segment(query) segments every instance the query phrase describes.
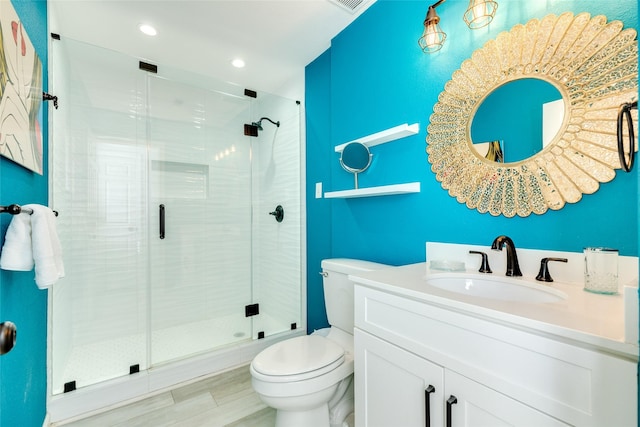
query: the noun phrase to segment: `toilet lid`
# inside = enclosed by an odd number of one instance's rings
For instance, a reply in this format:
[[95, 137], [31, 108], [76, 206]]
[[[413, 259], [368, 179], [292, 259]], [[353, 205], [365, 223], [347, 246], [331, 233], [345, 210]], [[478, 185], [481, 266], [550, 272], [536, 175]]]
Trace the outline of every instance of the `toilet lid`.
[[309, 335], [288, 339], [277, 343], [265, 349], [254, 358], [252, 365], [255, 370], [262, 374], [272, 376], [289, 376], [302, 374], [341, 364], [344, 358], [344, 349], [336, 343], [319, 335]]

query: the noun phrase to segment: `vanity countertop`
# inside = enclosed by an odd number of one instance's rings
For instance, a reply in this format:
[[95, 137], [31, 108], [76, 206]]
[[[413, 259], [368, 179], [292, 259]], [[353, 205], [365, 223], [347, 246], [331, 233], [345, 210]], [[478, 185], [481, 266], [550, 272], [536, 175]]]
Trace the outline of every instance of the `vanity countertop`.
[[[533, 303], [514, 301], [506, 301], [470, 296], [445, 290], [428, 285], [426, 281], [427, 274], [430, 274], [426, 262], [349, 275], [352, 281], [365, 286], [463, 313], [554, 337], [561, 340], [614, 354], [637, 361], [639, 352], [638, 344], [630, 339], [625, 340], [625, 296], [635, 299], [626, 305], [633, 306], [637, 311], [638, 301], [637, 286], [630, 292], [613, 295], [603, 295], [585, 292], [581, 286], [574, 283], [554, 282], [548, 285], [566, 294], [566, 300], [548, 303]], [[523, 280], [534, 281], [536, 280], [525, 276]], [[486, 276], [500, 277], [499, 273]], [[635, 321], [631, 327], [638, 329]]]

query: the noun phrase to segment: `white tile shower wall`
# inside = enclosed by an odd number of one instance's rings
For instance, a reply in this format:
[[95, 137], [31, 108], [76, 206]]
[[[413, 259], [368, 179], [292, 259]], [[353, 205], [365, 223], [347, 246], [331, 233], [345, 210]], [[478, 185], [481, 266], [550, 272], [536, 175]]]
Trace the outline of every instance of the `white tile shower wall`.
[[[280, 123], [279, 129], [265, 120], [258, 138], [252, 138], [255, 165], [253, 171], [253, 235], [254, 239], [253, 262], [255, 301], [260, 303], [261, 315], [256, 317], [255, 332], [262, 330], [267, 334], [288, 330], [292, 322], [300, 322], [301, 274], [300, 254], [301, 230], [300, 123], [298, 107], [291, 101], [291, 105], [283, 104], [282, 100], [268, 98], [261, 101], [256, 117], [267, 116]], [[268, 213], [274, 211], [277, 205], [282, 205], [284, 209], [284, 220], [279, 223]]]
[[[135, 333], [140, 320], [139, 311], [147, 301], [139, 298], [138, 287], [142, 275], [146, 274], [146, 263], [140, 249], [144, 250], [146, 231], [142, 225], [144, 191], [140, 191], [141, 177], [146, 169], [140, 145], [134, 140], [126, 144], [111, 143], [108, 137], [90, 130], [104, 128], [97, 115], [91, 115], [85, 130], [73, 129], [74, 137], [67, 154], [69, 158], [56, 161], [71, 160], [76, 166], [67, 178], [71, 178], [74, 183], [68, 183], [64, 176], [53, 177], [69, 186], [74, 191], [61, 191], [55, 202], [57, 208], [63, 212], [58, 223], [61, 227], [60, 233], [65, 256], [66, 277], [60, 281], [71, 288], [66, 291], [71, 295], [70, 301], [73, 317], [73, 339], [73, 345], [84, 345], [111, 338], [123, 333]], [[125, 126], [123, 117], [115, 117], [113, 127]], [[79, 158], [91, 159], [87, 165], [77, 167]], [[81, 107], [75, 106], [74, 112], [80, 114]], [[60, 163], [59, 168], [64, 170], [66, 165]], [[119, 316], [110, 316], [116, 310]], [[54, 311], [59, 314], [58, 307], [54, 306]], [[111, 318], [111, 322], [105, 322], [104, 318]], [[78, 145], [87, 145], [80, 149]]]
[[[251, 152], [247, 139], [240, 131], [249, 113], [228, 118], [212, 117], [198, 126], [188, 123], [158, 122], [157, 146], [164, 157], [176, 163], [182, 163], [187, 171], [192, 163], [198, 165], [198, 170], [206, 171], [206, 187], [197, 182], [192, 197], [165, 197], [167, 208], [167, 237], [153, 243], [163, 258], [158, 264], [172, 267], [170, 271], [159, 269], [152, 283], [154, 330], [175, 331], [177, 339], [181, 331], [171, 328], [177, 319], [182, 323], [202, 323], [202, 319], [223, 318], [243, 314], [244, 307], [251, 299], [250, 279], [251, 241], [251, 203], [250, 186]], [[187, 174], [174, 175], [165, 181], [164, 188], [168, 194], [176, 194], [190, 185], [193, 177]], [[193, 107], [194, 116], [199, 108], [208, 114], [217, 109], [209, 104], [216, 101], [213, 94], [200, 92], [192, 95], [201, 102]], [[229, 336], [239, 331], [249, 337], [249, 322], [242, 321], [236, 326], [228, 326]], [[188, 146], [171, 144], [161, 145], [166, 134], [173, 134], [172, 141], [180, 136]], [[248, 106], [247, 101], [235, 101], [231, 99], [225, 105], [235, 111]], [[161, 316], [164, 310], [172, 316]], [[238, 130], [230, 133], [229, 128]]]

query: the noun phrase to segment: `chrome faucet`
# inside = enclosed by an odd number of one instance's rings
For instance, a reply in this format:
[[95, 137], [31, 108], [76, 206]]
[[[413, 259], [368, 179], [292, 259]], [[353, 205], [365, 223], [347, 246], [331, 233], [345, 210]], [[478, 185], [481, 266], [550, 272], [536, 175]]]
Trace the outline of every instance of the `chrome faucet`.
[[511, 238], [505, 235], [501, 235], [496, 237], [492, 244], [491, 249], [496, 250], [501, 250], [506, 243], [507, 252], [506, 250], [507, 261], [507, 265], [506, 276], [522, 276], [519, 265], [515, 246]]

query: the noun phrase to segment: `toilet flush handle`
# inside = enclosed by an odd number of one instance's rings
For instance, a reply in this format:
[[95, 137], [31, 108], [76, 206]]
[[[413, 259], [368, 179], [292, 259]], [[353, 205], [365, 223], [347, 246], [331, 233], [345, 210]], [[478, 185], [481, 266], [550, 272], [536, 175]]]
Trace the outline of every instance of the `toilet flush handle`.
[[324, 271], [322, 271], [318, 273], [324, 277], [328, 277], [329, 273], [328, 275], [328, 272]]

